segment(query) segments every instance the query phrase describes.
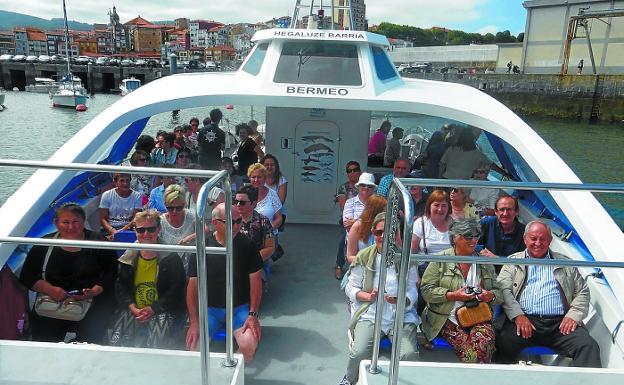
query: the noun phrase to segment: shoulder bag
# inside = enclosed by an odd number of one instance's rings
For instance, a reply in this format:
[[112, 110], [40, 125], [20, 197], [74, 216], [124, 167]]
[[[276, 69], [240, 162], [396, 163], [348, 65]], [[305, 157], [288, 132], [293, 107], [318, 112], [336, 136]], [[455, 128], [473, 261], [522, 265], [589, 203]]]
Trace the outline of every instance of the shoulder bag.
[[[38, 293], [35, 301], [34, 308], [35, 312], [40, 316], [71, 321], [80, 321], [84, 318], [92, 303], [92, 299], [79, 300], [75, 300], [68, 298], [61, 301], [56, 301], [48, 295], [42, 293]], [[46, 268], [53, 249], [53, 247], [48, 247], [42, 270], [42, 279], [46, 281]], [[56, 234], [54, 238], [58, 238], [58, 234]]]
[[[492, 321], [493, 316], [489, 304], [479, 301], [476, 297], [463, 305], [456, 310], [456, 318], [459, 325], [463, 328], [470, 328], [476, 325]], [[473, 279], [472, 281], [475, 286], [480, 280], [477, 273], [478, 265], [473, 265], [474, 269], [472, 269]]]

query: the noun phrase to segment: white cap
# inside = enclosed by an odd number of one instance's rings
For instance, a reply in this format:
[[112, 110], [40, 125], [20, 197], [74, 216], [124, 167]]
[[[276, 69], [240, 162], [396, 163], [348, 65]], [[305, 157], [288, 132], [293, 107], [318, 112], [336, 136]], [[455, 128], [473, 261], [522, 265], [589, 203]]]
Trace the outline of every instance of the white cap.
[[375, 183], [374, 175], [370, 173], [362, 173], [359, 178], [358, 182], [354, 185], [359, 188], [359, 185], [368, 185], [376, 187], [378, 186]]

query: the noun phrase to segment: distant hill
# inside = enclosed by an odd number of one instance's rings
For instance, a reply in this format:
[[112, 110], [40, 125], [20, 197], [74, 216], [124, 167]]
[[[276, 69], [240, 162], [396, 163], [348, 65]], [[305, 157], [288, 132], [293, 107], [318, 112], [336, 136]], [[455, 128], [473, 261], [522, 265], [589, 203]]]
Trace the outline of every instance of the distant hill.
[[[15, 27], [25, 27], [30, 26], [46, 30], [64, 29], [64, 23], [62, 18], [55, 18], [48, 20], [28, 15], [8, 11], [0, 10], [0, 30], [11, 30]], [[74, 21], [68, 21], [69, 29], [76, 30], [82, 30], [84, 31], [94, 29], [91, 24]]]

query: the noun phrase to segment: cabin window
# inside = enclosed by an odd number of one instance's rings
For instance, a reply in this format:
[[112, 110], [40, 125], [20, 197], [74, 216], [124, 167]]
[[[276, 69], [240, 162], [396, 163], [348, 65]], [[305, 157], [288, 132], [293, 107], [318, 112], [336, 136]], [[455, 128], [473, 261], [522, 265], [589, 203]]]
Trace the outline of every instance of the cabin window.
[[321, 84], [345, 86], [360, 86], [362, 83], [356, 45], [322, 41], [299, 41], [295, 42], [285, 42], [278, 63], [274, 78], [275, 83], [302, 84]]
[[395, 69], [382, 48], [375, 46], [371, 47], [376, 73], [379, 79], [383, 81], [389, 79], [397, 77]]
[[261, 68], [263, 62], [265, 58], [268, 47], [268, 43], [264, 43], [258, 45], [251, 55], [248, 60], [243, 67], [243, 71], [244, 71], [254, 76], [258, 74]]

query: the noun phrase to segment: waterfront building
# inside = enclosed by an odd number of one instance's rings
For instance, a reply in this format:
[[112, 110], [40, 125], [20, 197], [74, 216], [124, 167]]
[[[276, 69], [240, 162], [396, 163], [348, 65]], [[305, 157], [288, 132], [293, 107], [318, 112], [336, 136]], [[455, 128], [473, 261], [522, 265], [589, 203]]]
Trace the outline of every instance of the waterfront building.
[[188, 18], [179, 18], [174, 20], [175, 24], [175, 29], [180, 30], [188, 30], [189, 28], [189, 22], [190, 22]]
[[204, 60], [205, 62], [209, 61], [220, 62], [227, 60], [236, 60], [236, 51], [234, 48], [227, 46], [217, 46], [205, 48], [204, 53]]
[[109, 10], [109, 23], [106, 29], [111, 32], [112, 46], [112, 53], [114, 54], [128, 52], [129, 42], [128, 29], [125, 25], [120, 22], [119, 16], [116, 11], [116, 7], [114, 5], [111, 12]]
[[79, 55], [86, 56], [97, 56], [97, 39], [93, 37], [87, 37], [82, 37], [74, 39], [74, 43], [78, 45], [78, 49]]
[[[349, 17], [348, 11], [340, 9], [335, 9], [334, 13], [334, 23], [338, 25], [342, 29], [348, 29], [365, 31], [368, 30], [368, 21], [366, 18], [366, 6], [364, 0], [350, 0], [352, 12], [353, 12], [353, 26], [351, 26], [350, 15]], [[333, 0], [335, 6], [346, 6], [349, 1], [347, 0]]]
[[60, 54], [60, 46], [64, 44], [65, 39], [64, 38], [64, 33], [61, 31], [45, 31], [46, 38], [47, 54], [51, 56]]
[[94, 29], [94, 33], [96, 42], [96, 52], [100, 55], [112, 55], [114, 52], [113, 36], [110, 30], [105, 26], [102, 28]]
[[225, 26], [221, 23], [213, 21], [199, 20], [194, 20], [189, 23], [189, 25], [191, 44], [192, 47], [210, 47], [209, 31], [216, 27]]
[[5, 54], [15, 54], [15, 44], [14, 33], [11, 31], [0, 31], [0, 55]]
[[125, 23], [124, 24], [128, 30], [129, 42], [129, 50], [137, 53], [160, 52], [161, 46], [163, 42], [161, 26], [156, 25], [139, 16]]
[[27, 34], [25, 28], [20, 27], [16, 27], [13, 32], [14, 36], [14, 40], [15, 52], [16, 55], [27, 55], [28, 49], [28, 39]]
[[207, 33], [206, 47], [212, 47], [223, 46], [228, 43], [228, 34], [229, 28], [224, 25], [218, 25], [220, 26], [215, 26], [209, 29]]
[[30, 27], [25, 28], [26, 32], [27, 40], [27, 48], [26, 55], [31, 55], [38, 56], [43, 54], [47, 54], [47, 40], [46, 35], [41, 29]]
[[[528, 0], [523, 3], [527, 13], [521, 62], [518, 63], [523, 73], [560, 73], [562, 64], [564, 60], [564, 49], [570, 17], [579, 15], [579, 11], [585, 9], [586, 16], [599, 11], [617, 10], [622, 11], [624, 7], [624, 0]], [[622, 42], [624, 38], [624, 16], [617, 17], [588, 18], [589, 35], [593, 51], [594, 60], [596, 64], [597, 74], [624, 74], [624, 50]], [[585, 69], [583, 73], [592, 74], [590, 55], [584, 28], [578, 28], [577, 37], [572, 41], [569, 58], [568, 73], [576, 73], [576, 66], [580, 60], [584, 59]]]

